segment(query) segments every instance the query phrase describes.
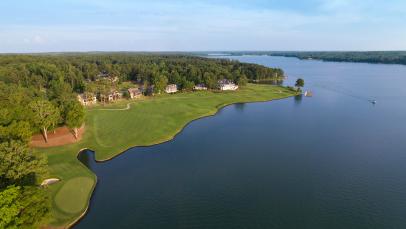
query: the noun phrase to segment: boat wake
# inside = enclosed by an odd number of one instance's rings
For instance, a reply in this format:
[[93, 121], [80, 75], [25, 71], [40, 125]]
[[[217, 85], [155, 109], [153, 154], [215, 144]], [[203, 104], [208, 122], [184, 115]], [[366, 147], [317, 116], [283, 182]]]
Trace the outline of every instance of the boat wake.
[[324, 84], [317, 83], [313, 86], [336, 93], [347, 96], [360, 100], [365, 101], [374, 104], [378, 103], [377, 102], [377, 98], [374, 96], [366, 96], [360, 95], [353, 91], [354, 90], [349, 90], [349, 89], [337, 86], [332, 86]]

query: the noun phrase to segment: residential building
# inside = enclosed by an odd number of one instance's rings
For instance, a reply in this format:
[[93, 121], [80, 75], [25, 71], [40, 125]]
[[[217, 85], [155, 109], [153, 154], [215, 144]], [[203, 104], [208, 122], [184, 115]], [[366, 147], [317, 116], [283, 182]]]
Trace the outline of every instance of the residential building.
[[140, 98], [142, 95], [142, 91], [138, 88], [129, 88], [128, 91], [129, 95], [131, 99]]
[[120, 92], [114, 90], [110, 92], [110, 93], [106, 95], [100, 94], [100, 100], [104, 102], [110, 102], [118, 100], [122, 98], [123, 94]]
[[177, 86], [176, 84], [170, 84], [166, 86], [165, 91], [167, 93], [176, 93], [178, 91]]
[[204, 85], [206, 84], [199, 84], [195, 85], [193, 89], [196, 90], [207, 90], [208, 88]]
[[84, 94], [79, 94], [77, 97], [78, 101], [84, 106], [87, 106], [92, 105], [97, 103], [97, 99], [95, 95], [91, 93], [82, 93]]
[[238, 89], [238, 85], [237, 85], [232, 81], [231, 80], [223, 79], [218, 81], [219, 89], [224, 91], [228, 90], [232, 90], [233, 91]]

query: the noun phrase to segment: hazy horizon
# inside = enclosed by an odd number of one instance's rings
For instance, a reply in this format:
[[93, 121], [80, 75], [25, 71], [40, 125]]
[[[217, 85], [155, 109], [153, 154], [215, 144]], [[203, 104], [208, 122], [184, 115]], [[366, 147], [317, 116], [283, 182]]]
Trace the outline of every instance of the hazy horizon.
[[83, 51], [76, 51], [57, 51], [23, 52], [0, 52], [0, 55], [11, 54], [61, 54], [68, 53], [66, 54], [73, 53], [207, 53], [214, 52], [212, 53], [231, 52], [406, 52], [406, 50], [217, 50], [195, 51], [184, 51], [180, 50], [176, 51], [168, 51], [164, 50], [160, 51], [154, 51], [132, 50], [121, 50], [99, 51], [95, 50]]
[[203, 53], [207, 54], [214, 53], [223, 53], [228, 54], [226, 53], [247, 52], [261, 52], [265, 53], [278, 52], [406, 52], [406, 50], [301, 50], [244, 50], [220, 50], [188, 51], [177, 50], [173, 51], [161, 50], [156, 51], [130, 50], [116, 50], [104, 51], [90, 50], [88, 51], [57, 51], [23, 52], [0, 52], [0, 55], [13, 54], [64, 54], [85, 53], [83, 54], [90, 53]]

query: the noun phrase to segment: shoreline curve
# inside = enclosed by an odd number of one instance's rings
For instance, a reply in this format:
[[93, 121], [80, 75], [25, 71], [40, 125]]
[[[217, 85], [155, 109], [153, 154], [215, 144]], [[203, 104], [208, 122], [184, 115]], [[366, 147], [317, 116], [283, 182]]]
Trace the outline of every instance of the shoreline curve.
[[88, 199], [86, 207], [83, 213], [71, 223], [64, 228], [71, 228], [78, 224], [86, 215], [90, 211], [91, 205], [91, 201], [94, 195], [93, 194], [97, 187], [98, 179], [97, 175], [88, 167], [84, 164], [78, 159], [79, 155], [80, 155], [86, 151], [90, 151], [94, 154], [93, 158], [96, 163], [105, 163], [113, 159], [122, 155], [128, 151], [135, 148], [141, 148], [150, 147], [158, 145], [167, 143], [174, 140], [187, 126], [193, 122], [198, 121], [202, 119], [212, 117], [216, 115], [223, 109], [229, 106], [236, 104], [264, 103], [268, 102], [281, 100], [296, 96], [297, 94], [293, 95], [280, 98], [267, 100], [262, 100], [247, 102], [235, 102], [216, 106], [216, 112], [207, 114], [189, 121], [176, 132], [170, 139], [166, 140], [156, 143], [148, 145], [144, 145], [134, 146], [130, 147], [123, 151], [114, 155], [114, 156], [107, 158], [108, 159], [97, 160], [96, 155], [97, 152], [89, 148], [83, 148], [78, 152], [76, 157], [79, 161], [81, 165], [82, 165], [92, 172], [95, 176], [95, 181], [91, 190], [89, 199]]

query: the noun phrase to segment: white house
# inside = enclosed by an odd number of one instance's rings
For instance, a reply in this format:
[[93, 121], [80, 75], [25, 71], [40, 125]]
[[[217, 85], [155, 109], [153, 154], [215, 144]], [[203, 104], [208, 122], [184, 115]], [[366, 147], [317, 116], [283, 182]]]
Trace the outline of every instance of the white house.
[[100, 101], [105, 102], [110, 102], [115, 101], [121, 99], [123, 95], [122, 93], [115, 90], [112, 90], [111, 92], [106, 95], [102, 94], [100, 94]]
[[77, 97], [78, 101], [84, 106], [87, 106], [92, 105], [97, 103], [97, 99], [95, 95], [91, 93], [85, 93], [83, 94], [79, 94]]
[[196, 90], [207, 90], [207, 87], [203, 84], [198, 84], [196, 85], [195, 85], [193, 89]]
[[113, 90], [108, 96], [108, 100], [110, 101], [114, 101], [122, 98], [123, 95], [124, 94], [118, 91]]
[[176, 93], [178, 91], [177, 86], [176, 84], [170, 84], [166, 86], [165, 91], [167, 93]]
[[233, 91], [238, 89], [238, 85], [236, 85], [233, 81], [225, 79], [221, 80], [218, 81], [219, 87], [219, 89], [224, 91], [228, 90], [232, 90]]
[[142, 91], [138, 88], [129, 88], [128, 91], [129, 95], [131, 99], [138, 98], [140, 98], [142, 95]]

